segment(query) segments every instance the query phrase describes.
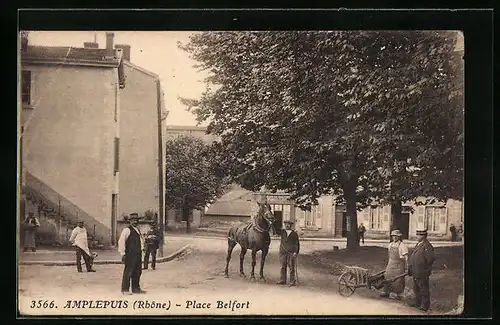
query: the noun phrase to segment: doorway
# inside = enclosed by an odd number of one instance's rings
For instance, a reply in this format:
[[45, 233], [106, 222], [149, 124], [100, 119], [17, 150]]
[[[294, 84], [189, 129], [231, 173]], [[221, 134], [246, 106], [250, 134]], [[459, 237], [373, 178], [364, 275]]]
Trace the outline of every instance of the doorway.
[[273, 212], [275, 219], [275, 220], [273, 224], [274, 228], [274, 234], [277, 234], [283, 227], [283, 211], [275, 211]]

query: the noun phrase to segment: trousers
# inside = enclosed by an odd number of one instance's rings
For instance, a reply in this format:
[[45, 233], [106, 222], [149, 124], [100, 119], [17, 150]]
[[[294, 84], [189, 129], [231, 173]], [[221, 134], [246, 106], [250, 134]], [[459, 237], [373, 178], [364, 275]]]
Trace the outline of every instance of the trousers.
[[296, 261], [295, 258], [293, 258], [292, 254], [289, 254], [285, 252], [286, 253], [280, 253], [279, 255], [281, 266], [280, 280], [286, 283], [287, 275], [287, 267], [289, 267], [290, 271], [290, 283], [294, 283], [296, 281], [295, 276]]
[[140, 279], [142, 272], [141, 254], [140, 252], [137, 254], [126, 255], [125, 259], [125, 263], [122, 280], [122, 284], [121, 288], [122, 292], [128, 292], [131, 286], [132, 292], [140, 290]]
[[413, 288], [415, 297], [415, 301], [416, 305], [421, 307], [422, 309], [427, 310], [429, 309], [430, 305], [429, 279], [429, 277], [413, 277]]
[[82, 272], [82, 268], [81, 259], [83, 257], [87, 272], [88, 271], [90, 271], [92, 267], [91, 258], [86, 252], [79, 247], [75, 247], [76, 249], [76, 264], [78, 272]]
[[150, 254], [151, 256], [151, 265], [154, 270], [156, 266], [156, 260], [157, 248], [153, 246], [153, 247], [148, 245], [146, 248], [144, 259], [144, 269], [148, 269], [149, 259]]

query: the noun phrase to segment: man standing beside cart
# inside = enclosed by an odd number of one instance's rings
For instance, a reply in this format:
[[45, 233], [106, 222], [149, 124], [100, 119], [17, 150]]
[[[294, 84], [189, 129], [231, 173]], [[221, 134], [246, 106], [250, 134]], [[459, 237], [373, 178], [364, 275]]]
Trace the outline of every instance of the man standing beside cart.
[[[398, 229], [391, 231], [392, 240], [388, 247], [388, 263], [383, 277], [387, 280], [397, 277], [407, 272], [408, 268], [408, 248], [402, 241], [402, 234]], [[405, 278], [404, 276], [391, 281], [385, 282], [383, 288], [383, 292], [380, 296], [385, 298], [389, 297], [391, 292], [396, 294], [400, 299], [400, 294], [404, 292], [405, 284]]]
[[430, 305], [429, 279], [435, 258], [434, 248], [427, 238], [427, 230], [417, 230], [418, 241], [409, 259], [409, 263], [408, 274], [413, 277], [413, 287], [415, 298], [415, 303], [410, 305], [424, 311], [428, 311]]

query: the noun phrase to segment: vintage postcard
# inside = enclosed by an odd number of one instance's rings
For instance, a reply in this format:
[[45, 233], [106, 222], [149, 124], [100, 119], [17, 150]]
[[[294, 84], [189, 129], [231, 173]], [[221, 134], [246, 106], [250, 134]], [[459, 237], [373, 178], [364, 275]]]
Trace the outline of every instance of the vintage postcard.
[[298, 315], [441, 315], [462, 313], [464, 297], [464, 184], [464, 35], [456, 30], [374, 31], [48, 31], [22, 30], [19, 34], [19, 120], [18, 308], [21, 316], [174, 315]]

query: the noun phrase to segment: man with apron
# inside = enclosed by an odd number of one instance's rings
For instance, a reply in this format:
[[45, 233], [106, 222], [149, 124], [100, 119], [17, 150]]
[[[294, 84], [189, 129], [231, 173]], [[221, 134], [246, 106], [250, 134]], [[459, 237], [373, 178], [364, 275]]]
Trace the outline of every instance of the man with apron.
[[[386, 268], [384, 276], [385, 279], [390, 279], [401, 275], [407, 271], [408, 259], [408, 248], [402, 241], [402, 233], [398, 230], [393, 230], [391, 233], [392, 241], [388, 247], [388, 253], [389, 259]], [[392, 282], [384, 284], [383, 293], [379, 296], [386, 298], [390, 297], [390, 292], [397, 294], [398, 298], [401, 293], [403, 293], [405, 286], [405, 277], [402, 277]]]

